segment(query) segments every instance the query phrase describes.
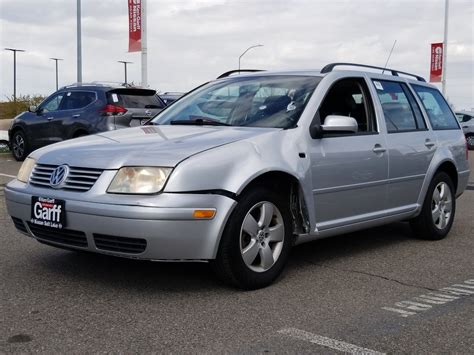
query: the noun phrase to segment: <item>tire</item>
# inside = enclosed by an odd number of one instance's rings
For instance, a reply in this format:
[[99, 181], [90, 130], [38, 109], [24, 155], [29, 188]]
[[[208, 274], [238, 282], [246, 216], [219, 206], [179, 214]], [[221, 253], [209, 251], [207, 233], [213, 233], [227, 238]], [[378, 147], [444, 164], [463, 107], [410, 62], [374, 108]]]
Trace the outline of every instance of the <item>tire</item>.
[[438, 172], [434, 177], [430, 184], [424, 201], [420, 215], [410, 221], [411, 226], [417, 237], [421, 239], [430, 240], [441, 240], [448, 234], [452, 226], [455, 214], [456, 202], [454, 187], [453, 183], [449, 175], [444, 172]]
[[23, 131], [19, 130], [15, 132], [14, 133], [12, 137], [11, 148], [11, 149], [13, 157], [18, 161], [23, 161], [28, 155], [30, 151], [30, 149], [29, 144]]
[[241, 196], [238, 204], [229, 219], [222, 235], [216, 259], [211, 264], [214, 271], [223, 282], [239, 288], [249, 290], [262, 288], [271, 284], [281, 273], [288, 258], [291, 247], [293, 243], [291, 215], [288, 202], [274, 192], [264, 187], [256, 187]]
[[474, 150], [474, 134], [468, 134], [467, 136], [466, 134], [466, 139], [469, 151], [470, 150]]

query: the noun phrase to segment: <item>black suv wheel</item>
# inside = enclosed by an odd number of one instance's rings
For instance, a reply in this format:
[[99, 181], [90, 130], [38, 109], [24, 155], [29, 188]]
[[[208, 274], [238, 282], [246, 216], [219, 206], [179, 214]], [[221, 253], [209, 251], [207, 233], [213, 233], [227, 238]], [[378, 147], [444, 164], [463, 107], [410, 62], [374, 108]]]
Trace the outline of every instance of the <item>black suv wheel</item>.
[[28, 156], [29, 152], [29, 145], [25, 135], [23, 131], [19, 130], [18, 130], [13, 134], [12, 138], [11, 147], [12, 153], [14, 157], [17, 161], [22, 161]]

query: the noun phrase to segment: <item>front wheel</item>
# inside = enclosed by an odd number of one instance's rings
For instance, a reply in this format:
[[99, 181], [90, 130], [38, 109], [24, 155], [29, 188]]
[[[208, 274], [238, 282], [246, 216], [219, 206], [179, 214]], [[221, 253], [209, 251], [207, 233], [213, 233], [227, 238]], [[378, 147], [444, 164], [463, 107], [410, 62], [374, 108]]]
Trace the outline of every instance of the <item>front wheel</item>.
[[456, 203], [454, 187], [452, 180], [446, 172], [439, 172], [434, 177], [428, 189], [422, 208], [420, 215], [410, 221], [412, 227], [417, 237], [430, 240], [438, 240], [442, 239], [449, 233], [454, 219]]
[[288, 202], [272, 191], [262, 187], [257, 187], [243, 194], [238, 204], [229, 219], [222, 236], [216, 260], [212, 261], [212, 266], [217, 275], [225, 282], [243, 289], [256, 289], [268, 286], [280, 275], [288, 258], [292, 243], [291, 215]]
[[17, 161], [22, 161], [28, 156], [29, 152], [29, 145], [25, 135], [23, 131], [19, 130], [13, 134], [11, 143], [12, 153], [14, 157]]

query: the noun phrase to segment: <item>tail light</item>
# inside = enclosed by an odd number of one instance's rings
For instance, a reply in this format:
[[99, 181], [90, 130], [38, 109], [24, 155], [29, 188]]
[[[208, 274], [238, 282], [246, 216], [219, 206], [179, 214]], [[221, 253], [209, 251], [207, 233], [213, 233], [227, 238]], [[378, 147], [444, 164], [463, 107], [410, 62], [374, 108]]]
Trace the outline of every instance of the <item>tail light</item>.
[[99, 111], [101, 113], [108, 116], [113, 115], [122, 115], [126, 113], [127, 111], [124, 107], [117, 105], [107, 104], [103, 109]]

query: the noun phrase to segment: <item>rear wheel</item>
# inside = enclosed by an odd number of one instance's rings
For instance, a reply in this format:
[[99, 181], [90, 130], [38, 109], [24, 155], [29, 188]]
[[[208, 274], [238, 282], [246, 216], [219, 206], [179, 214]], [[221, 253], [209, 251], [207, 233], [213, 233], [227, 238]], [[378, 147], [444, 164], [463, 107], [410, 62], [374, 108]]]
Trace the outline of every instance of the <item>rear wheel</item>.
[[28, 156], [29, 152], [29, 144], [23, 131], [19, 130], [13, 133], [11, 145], [12, 151], [12, 153], [14, 157], [17, 161], [22, 161]]
[[257, 187], [244, 194], [230, 217], [222, 236], [216, 260], [212, 262], [213, 269], [223, 281], [243, 289], [258, 289], [269, 285], [278, 277], [287, 261], [292, 242], [291, 216], [288, 203], [272, 191], [262, 187]]
[[444, 172], [439, 172], [434, 177], [428, 189], [420, 215], [410, 222], [416, 236], [422, 239], [435, 240], [443, 239], [450, 231], [454, 218], [456, 204], [454, 186], [450, 177]]

